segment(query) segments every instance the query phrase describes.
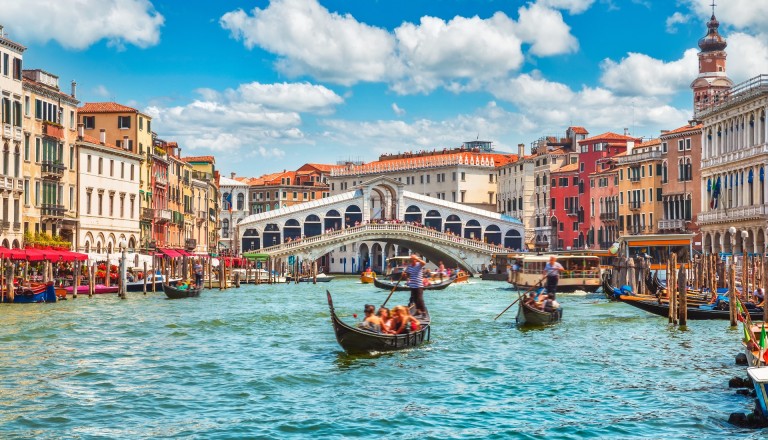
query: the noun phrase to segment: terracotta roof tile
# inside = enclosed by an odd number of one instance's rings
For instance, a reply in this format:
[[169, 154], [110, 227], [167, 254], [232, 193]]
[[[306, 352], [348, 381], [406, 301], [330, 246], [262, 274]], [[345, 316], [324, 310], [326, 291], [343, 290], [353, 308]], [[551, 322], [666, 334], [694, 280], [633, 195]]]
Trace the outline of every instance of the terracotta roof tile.
[[614, 140], [622, 141], [626, 140], [627, 141], [637, 141], [639, 138], [631, 136], [628, 136], [611, 132], [607, 132], [602, 134], [588, 138], [584, 140], [579, 141], [579, 143], [586, 143], [597, 140], [603, 140], [607, 141]]
[[100, 102], [96, 103], [86, 103], [81, 107], [78, 110], [79, 113], [123, 113], [127, 112], [134, 113], [138, 113], [138, 111], [134, 108], [113, 102]]
[[696, 131], [701, 130], [703, 126], [702, 124], [699, 124], [695, 126], [686, 125], [670, 131], [661, 134], [661, 136], [665, 136], [670, 135], [682, 133], [690, 131]]
[[99, 139], [95, 137], [87, 135], [83, 135], [82, 139], [83, 141], [98, 145], [102, 145], [108, 147], [118, 150], [123, 151], [127, 151], [120, 148], [115, 145], [108, 143], [101, 143]]
[[657, 139], [652, 139], [648, 141], [640, 143], [635, 146], [635, 148], [640, 148], [653, 146], [662, 144], [661, 143], [661, 139], [659, 138], [655, 138]]
[[349, 172], [346, 166], [342, 166], [332, 167], [338, 170], [348, 172], [353, 174], [358, 173], [362, 174], [392, 171], [410, 169], [417, 169], [422, 167], [447, 166], [462, 164], [499, 167], [518, 161], [518, 156], [495, 153], [475, 153], [465, 152], [445, 154], [440, 153], [433, 155], [411, 157], [376, 161], [354, 166]]
[[187, 163], [194, 162], [216, 163], [215, 162], [215, 158], [212, 156], [192, 156], [190, 157], [185, 157], [181, 159]]
[[589, 133], [588, 132], [584, 127], [578, 126], [573, 126], [569, 128], [576, 134], [581, 134], [585, 135]]
[[320, 170], [318, 171], [327, 172], [329, 172], [333, 167], [334, 169], [335, 165], [325, 164], [311, 163], [307, 163], [309, 164], [305, 164]]
[[557, 169], [552, 171], [552, 173], [570, 172], [574, 171], [578, 171], [579, 167], [579, 163], [575, 163], [571, 164], [565, 165]]

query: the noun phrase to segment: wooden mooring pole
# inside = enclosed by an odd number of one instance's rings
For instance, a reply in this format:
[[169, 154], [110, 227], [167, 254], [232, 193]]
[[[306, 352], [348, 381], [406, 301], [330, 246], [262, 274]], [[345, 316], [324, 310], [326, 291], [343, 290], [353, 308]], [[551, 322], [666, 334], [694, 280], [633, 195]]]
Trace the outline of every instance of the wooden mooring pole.
[[730, 322], [730, 326], [734, 328], [737, 324], [736, 317], [736, 278], [735, 261], [735, 257], [731, 257], [732, 259], [731, 264], [729, 268], [729, 302]]

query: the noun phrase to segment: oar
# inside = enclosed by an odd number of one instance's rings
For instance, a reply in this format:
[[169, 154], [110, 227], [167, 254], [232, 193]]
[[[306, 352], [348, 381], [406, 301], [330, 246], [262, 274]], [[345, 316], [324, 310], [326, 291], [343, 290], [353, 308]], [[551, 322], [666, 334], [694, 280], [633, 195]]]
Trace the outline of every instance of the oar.
[[384, 307], [385, 306], [400, 283], [400, 282], [403, 278], [401, 277], [397, 282], [393, 288], [391, 290], [388, 296], [384, 302], [380, 307]]
[[544, 277], [538, 282], [530, 289], [521, 296], [520, 296], [514, 301], [510, 305], [494, 318], [495, 321], [497, 319], [508, 310], [522, 298], [526, 296], [527, 296], [527, 294], [531, 292], [538, 286], [542, 283], [546, 277]]

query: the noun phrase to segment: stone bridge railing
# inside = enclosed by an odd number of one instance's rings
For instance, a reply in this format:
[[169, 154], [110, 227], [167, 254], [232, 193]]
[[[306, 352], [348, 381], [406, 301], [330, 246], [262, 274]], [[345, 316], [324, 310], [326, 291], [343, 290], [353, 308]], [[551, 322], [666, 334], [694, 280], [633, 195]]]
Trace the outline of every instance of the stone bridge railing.
[[495, 253], [504, 252], [503, 248], [495, 245], [461, 237], [422, 227], [406, 224], [365, 224], [327, 233], [261, 249], [259, 252], [275, 256], [280, 255], [288, 255], [305, 251], [314, 247], [326, 246], [331, 244], [374, 239], [383, 235], [405, 235], [442, 244], [453, 248], [491, 255]]

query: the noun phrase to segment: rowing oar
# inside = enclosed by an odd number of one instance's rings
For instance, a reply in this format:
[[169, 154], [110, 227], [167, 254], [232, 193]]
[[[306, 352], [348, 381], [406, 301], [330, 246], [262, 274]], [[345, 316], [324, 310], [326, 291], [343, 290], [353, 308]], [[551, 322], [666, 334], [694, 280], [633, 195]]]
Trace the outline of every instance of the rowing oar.
[[385, 306], [400, 283], [400, 282], [403, 278], [401, 277], [397, 282], [393, 288], [391, 290], [388, 296], [384, 302], [380, 307], [384, 307]]
[[542, 283], [546, 277], [544, 277], [538, 282], [530, 289], [521, 296], [520, 296], [503, 311], [494, 318], [495, 321], [497, 319], [508, 310], [522, 298], [524, 297]]

